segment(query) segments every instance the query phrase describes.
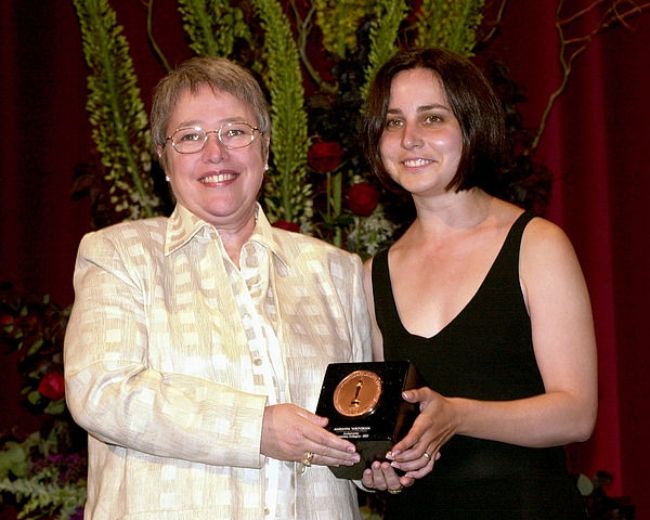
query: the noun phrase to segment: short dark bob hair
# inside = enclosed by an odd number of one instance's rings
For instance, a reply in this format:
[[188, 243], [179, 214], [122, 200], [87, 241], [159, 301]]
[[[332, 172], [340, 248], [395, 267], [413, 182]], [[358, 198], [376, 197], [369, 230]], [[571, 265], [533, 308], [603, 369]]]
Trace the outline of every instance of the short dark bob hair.
[[362, 147], [371, 170], [388, 189], [404, 194], [403, 189], [394, 182], [386, 171], [381, 160], [379, 145], [385, 126], [393, 78], [400, 72], [418, 68], [431, 70], [440, 80], [447, 100], [460, 126], [463, 139], [463, 149], [457, 172], [446, 189], [459, 191], [478, 187], [490, 192], [497, 181], [499, 170], [504, 160], [506, 139], [504, 114], [501, 103], [485, 77], [473, 63], [459, 54], [439, 48], [401, 50], [378, 69], [370, 87], [362, 127]]

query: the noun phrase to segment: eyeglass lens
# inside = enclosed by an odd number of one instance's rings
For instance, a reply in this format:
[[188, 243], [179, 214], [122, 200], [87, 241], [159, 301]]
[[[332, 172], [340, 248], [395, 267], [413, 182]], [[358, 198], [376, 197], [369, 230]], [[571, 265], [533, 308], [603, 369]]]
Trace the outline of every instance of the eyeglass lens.
[[204, 147], [210, 133], [215, 133], [220, 141], [226, 148], [233, 149], [247, 146], [253, 142], [257, 134], [258, 130], [245, 123], [233, 122], [223, 124], [218, 130], [207, 131], [200, 127], [196, 127], [182, 128], [175, 131], [171, 137], [172, 144], [175, 150], [180, 153], [195, 153], [201, 151]]

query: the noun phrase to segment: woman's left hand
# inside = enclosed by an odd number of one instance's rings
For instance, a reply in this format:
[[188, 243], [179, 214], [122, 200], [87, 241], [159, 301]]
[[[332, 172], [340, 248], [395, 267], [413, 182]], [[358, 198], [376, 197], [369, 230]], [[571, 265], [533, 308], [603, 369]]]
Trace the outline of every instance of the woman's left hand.
[[405, 391], [402, 398], [411, 403], [419, 403], [420, 413], [406, 436], [394, 445], [388, 457], [392, 462], [392, 467], [405, 472], [404, 478], [418, 479], [429, 473], [433, 468], [435, 462], [440, 456], [440, 449], [455, 433], [457, 429], [457, 418], [451, 401], [427, 387]]

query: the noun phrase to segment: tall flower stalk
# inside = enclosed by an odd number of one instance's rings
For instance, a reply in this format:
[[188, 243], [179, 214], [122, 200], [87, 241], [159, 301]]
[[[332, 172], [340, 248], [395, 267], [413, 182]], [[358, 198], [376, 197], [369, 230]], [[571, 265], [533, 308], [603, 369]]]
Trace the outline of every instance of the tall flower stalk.
[[93, 139], [101, 156], [101, 162], [105, 170], [104, 176], [109, 186], [110, 202], [118, 215], [128, 218], [136, 218], [154, 216], [160, 203], [154, 193], [151, 172], [151, 139], [148, 130], [148, 121], [141, 98], [133, 65], [129, 53], [129, 47], [121, 26], [117, 24], [116, 13], [109, 5], [107, 0], [73, 0], [82, 33], [84, 55], [90, 71], [87, 80], [89, 92], [86, 107], [90, 115]]

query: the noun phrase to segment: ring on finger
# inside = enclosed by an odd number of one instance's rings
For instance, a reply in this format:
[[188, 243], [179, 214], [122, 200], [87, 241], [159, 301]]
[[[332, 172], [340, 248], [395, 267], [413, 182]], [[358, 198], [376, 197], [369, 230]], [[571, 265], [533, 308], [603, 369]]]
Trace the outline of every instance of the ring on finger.
[[313, 461], [314, 453], [310, 451], [306, 452], [305, 456], [300, 462], [300, 474], [303, 474], [307, 468], [311, 466]]
[[422, 455], [428, 459], [426, 460], [431, 460], [431, 454], [428, 452], [426, 452]]
[[313, 457], [314, 457], [314, 453], [310, 451], [308, 451], [305, 456], [302, 460], [301, 462], [304, 466], [309, 467], [312, 465]]
[[387, 489], [388, 493], [393, 494], [398, 494], [402, 492], [403, 488], [403, 486], [398, 487], [400, 488], [394, 489]]

